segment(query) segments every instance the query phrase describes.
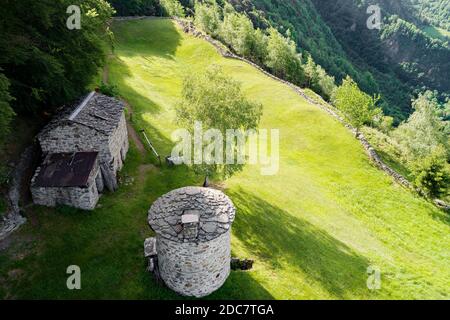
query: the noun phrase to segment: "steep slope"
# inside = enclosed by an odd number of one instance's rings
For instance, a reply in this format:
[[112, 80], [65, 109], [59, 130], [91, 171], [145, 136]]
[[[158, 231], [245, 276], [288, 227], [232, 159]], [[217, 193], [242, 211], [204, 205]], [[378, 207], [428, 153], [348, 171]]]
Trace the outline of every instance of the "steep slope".
[[[321, 16], [330, 27], [342, 46], [353, 62], [364, 70], [371, 70], [380, 86], [381, 91], [388, 91], [393, 79], [399, 80], [410, 88], [404, 92], [411, 92], [415, 89], [421, 89], [426, 88], [444, 93], [450, 92], [450, 83], [448, 76], [450, 69], [450, 46], [438, 39], [433, 39], [419, 29], [424, 24], [420, 19], [418, 10], [407, 1], [400, 1], [384, 0], [377, 2], [382, 11], [383, 22], [380, 32], [376, 30], [369, 30], [366, 26], [366, 22], [369, 16], [366, 11], [371, 1], [340, 0], [336, 1], [321, 0], [312, 0]], [[391, 100], [401, 104], [402, 95], [394, 93], [388, 95]], [[396, 90], [405, 91], [396, 86]], [[388, 79], [383, 75], [390, 74]], [[387, 84], [386, 80], [391, 80]]]
[[[153, 133], [152, 138], [165, 155], [169, 152], [172, 144], [167, 142], [175, 126], [173, 108], [180, 93], [180, 85], [183, 75], [203, 68], [212, 63], [219, 64], [233, 77], [241, 81], [249, 97], [264, 104], [264, 114], [260, 128], [280, 128], [280, 173], [274, 176], [261, 177], [258, 167], [249, 166], [240, 174], [226, 182], [227, 191], [239, 209], [233, 235], [233, 250], [235, 255], [256, 258], [256, 269], [248, 274], [274, 298], [338, 298], [417, 297], [428, 295], [444, 298], [448, 291], [444, 284], [450, 277], [442, 260], [448, 240], [448, 223], [436, 218], [442, 215], [424, 202], [398, 186], [371, 165], [359, 144], [346, 129], [318, 108], [307, 103], [287, 87], [268, 78], [245, 63], [220, 57], [209, 44], [182, 34], [168, 21], [148, 21], [116, 24], [118, 60], [112, 65], [112, 77], [139, 115], [137, 124]], [[383, 273], [383, 290], [372, 293], [366, 287], [366, 268], [370, 265], [378, 265]], [[235, 290], [232, 276], [225, 288]]]
[[[449, 218], [423, 200], [403, 189], [370, 164], [361, 146], [344, 127], [322, 110], [309, 104], [288, 87], [269, 78], [246, 63], [221, 57], [211, 45], [204, 41], [184, 34], [171, 20], [149, 19], [139, 21], [115, 22], [113, 27], [117, 41], [113, 57], [109, 62], [110, 80], [132, 107], [132, 123], [136, 129], [144, 129], [162, 156], [169, 154], [174, 144], [169, 138], [177, 126], [174, 122], [174, 106], [180, 95], [182, 79], [185, 74], [198, 71], [213, 63], [221, 65], [228, 74], [241, 82], [248, 97], [264, 104], [264, 114], [260, 128], [280, 130], [280, 170], [277, 175], [262, 177], [258, 166], [247, 166], [244, 171], [221, 185], [237, 206], [237, 216], [233, 228], [232, 251], [235, 256], [256, 259], [254, 269], [249, 272], [233, 272], [224, 287], [209, 298], [236, 299], [334, 299], [427, 298], [448, 299], [450, 274], [448, 266]], [[175, 294], [156, 284], [145, 270], [142, 254], [143, 239], [151, 234], [146, 223], [147, 210], [156, 198], [174, 188], [201, 183], [201, 177], [194, 177], [186, 167], [156, 168], [149, 164], [156, 163], [150, 153], [141, 154], [133, 144], [120, 179], [124, 182], [117, 193], [103, 196], [99, 207], [91, 214], [65, 208], [55, 209], [33, 208], [32, 222], [16, 235], [22, 240], [9, 250], [0, 252], [0, 275], [13, 274], [18, 278], [1, 278], [0, 296], [22, 298], [116, 298], [151, 299], [178, 298]], [[82, 272], [82, 290], [67, 291], [65, 269], [72, 264], [80, 265]], [[366, 286], [368, 266], [375, 266], [381, 270], [381, 290], [371, 291]]]
[[[394, 0], [381, 0], [376, 2], [369, 0], [297, 0], [290, 1], [276, 0], [229, 0], [239, 11], [246, 11], [257, 25], [264, 27], [268, 24], [275, 26], [282, 32], [289, 29], [300, 50], [308, 51], [318, 63], [339, 81], [348, 74], [355, 79], [363, 90], [371, 94], [381, 93], [384, 112], [394, 116], [397, 122], [405, 119], [411, 112], [410, 100], [416, 91], [428, 89], [440, 91], [443, 100], [450, 90], [450, 82], [447, 75], [450, 71], [450, 48], [443, 42], [445, 30], [441, 31], [428, 24], [431, 20], [434, 26], [443, 25], [436, 22], [442, 21], [445, 25], [445, 16], [449, 14], [448, 2], [442, 1]], [[370, 4], [378, 4], [382, 11], [383, 24], [381, 30], [369, 30], [366, 25], [369, 15], [366, 10]]]

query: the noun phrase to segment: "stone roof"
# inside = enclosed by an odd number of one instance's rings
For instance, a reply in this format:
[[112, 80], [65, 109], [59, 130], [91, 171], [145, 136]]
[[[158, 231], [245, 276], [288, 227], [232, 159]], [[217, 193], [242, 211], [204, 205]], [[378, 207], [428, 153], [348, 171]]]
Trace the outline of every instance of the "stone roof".
[[[235, 217], [235, 208], [231, 200], [221, 191], [207, 188], [193, 187], [186, 187], [180, 189], [174, 190], [161, 197], [154, 202], [149, 211], [148, 217], [148, 221], [153, 230], [160, 236], [178, 242], [204, 242], [212, 240], [229, 231]], [[197, 234], [193, 237], [186, 238], [186, 234], [182, 231], [188, 226], [186, 225], [198, 224], [197, 230]]]
[[39, 137], [59, 126], [65, 124], [76, 123], [93, 129], [103, 134], [110, 135], [118, 125], [122, 115], [125, 105], [122, 101], [116, 99], [96, 92], [92, 92], [73, 105], [68, 106], [64, 106], [39, 134]]
[[35, 186], [40, 187], [88, 187], [88, 181], [92, 171], [94, 169], [98, 154], [97, 152], [79, 152], [75, 153], [56, 153], [48, 155], [38, 170], [38, 173], [35, 182]]

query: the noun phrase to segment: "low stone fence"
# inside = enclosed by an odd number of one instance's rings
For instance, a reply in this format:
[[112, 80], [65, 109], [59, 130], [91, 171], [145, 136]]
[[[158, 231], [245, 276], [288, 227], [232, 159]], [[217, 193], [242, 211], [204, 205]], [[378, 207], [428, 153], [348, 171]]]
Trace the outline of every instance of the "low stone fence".
[[341, 123], [354, 134], [356, 138], [360, 141], [367, 154], [376, 166], [385, 172], [403, 186], [409, 189], [415, 190], [411, 183], [405, 178], [383, 162], [383, 161], [362, 133], [359, 132], [335, 111], [333, 107], [324, 101], [323, 104], [316, 102], [307, 95], [304, 92], [301, 88], [289, 82], [279, 78], [265, 70], [260, 66], [249, 60], [232, 53], [224, 44], [201, 31], [199, 31], [191, 21], [178, 18], [173, 19], [178, 23], [185, 33], [193, 34], [196, 37], [201, 38], [213, 45], [223, 57], [235, 59], [245, 62], [249, 64], [267, 76], [275, 80], [288, 86], [310, 103], [320, 108], [325, 111]]

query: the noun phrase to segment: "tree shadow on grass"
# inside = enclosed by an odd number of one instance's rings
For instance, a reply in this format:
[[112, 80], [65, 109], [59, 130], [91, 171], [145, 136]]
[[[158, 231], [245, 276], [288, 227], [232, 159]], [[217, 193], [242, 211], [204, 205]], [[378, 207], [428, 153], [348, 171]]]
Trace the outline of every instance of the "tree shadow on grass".
[[117, 35], [116, 40], [116, 47], [125, 57], [133, 57], [140, 56], [146, 59], [145, 56], [154, 57], [158, 57], [173, 60], [176, 51], [182, 40], [182, 36], [179, 30], [177, 29], [174, 21], [170, 19], [143, 19], [145, 20], [119, 21], [115, 21], [113, 25], [113, 32]]
[[228, 193], [237, 208], [236, 220], [233, 226], [233, 233], [255, 256], [257, 264], [259, 260], [272, 265], [274, 269], [281, 268], [286, 264], [298, 268], [322, 287], [335, 297], [341, 299], [354, 297], [359, 291], [363, 296], [367, 291], [366, 283], [367, 277], [366, 271], [370, 261], [359, 255], [346, 245], [303, 219], [295, 217], [286, 211], [271, 204], [262, 199], [243, 191]]

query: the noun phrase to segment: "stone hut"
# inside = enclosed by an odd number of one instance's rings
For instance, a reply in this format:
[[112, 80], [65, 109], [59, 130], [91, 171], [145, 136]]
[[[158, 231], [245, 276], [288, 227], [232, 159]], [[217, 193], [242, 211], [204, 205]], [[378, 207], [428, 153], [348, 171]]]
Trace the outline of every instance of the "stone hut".
[[230, 242], [231, 226], [235, 217], [235, 207], [229, 198], [220, 191], [208, 188], [192, 187], [188, 187], [172, 191], [158, 199], [149, 210], [148, 220], [151, 227], [156, 233], [156, 241], [146, 240], [146, 245], [151, 245], [151, 250], [146, 250], [146, 255], [157, 254], [157, 267], [159, 276], [169, 288], [182, 295], [187, 296], [203, 297], [210, 294], [221, 287], [228, 277], [230, 272], [230, 261], [231, 257]]
[[34, 202], [41, 205], [52, 206], [63, 204], [87, 210], [94, 209], [100, 194], [104, 188], [114, 192], [117, 188], [117, 172], [122, 168], [129, 146], [124, 107], [124, 103], [116, 99], [98, 93], [92, 92], [75, 105], [63, 108], [57, 115], [39, 134], [37, 138], [44, 156], [44, 160], [32, 179], [31, 190]]

